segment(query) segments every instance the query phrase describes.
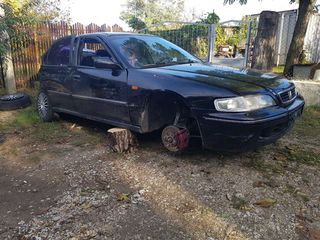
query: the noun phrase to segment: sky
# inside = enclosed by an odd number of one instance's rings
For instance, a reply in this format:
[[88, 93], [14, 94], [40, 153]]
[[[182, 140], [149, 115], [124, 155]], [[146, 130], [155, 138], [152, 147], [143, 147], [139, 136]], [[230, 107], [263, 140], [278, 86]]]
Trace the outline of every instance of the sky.
[[[240, 20], [245, 15], [254, 14], [259, 13], [264, 10], [282, 11], [285, 10], [295, 9], [299, 6], [296, 4], [290, 4], [288, 0], [248, 0], [247, 4], [242, 6], [237, 3], [230, 5], [223, 5], [223, 0], [185, 0], [185, 10], [187, 14], [194, 12], [199, 15], [210, 12], [214, 9], [222, 21], [233, 20]], [[62, 0], [62, 5], [70, 7], [71, 18], [73, 23], [78, 22], [85, 24], [95, 23], [99, 25], [105, 24], [110, 25], [117, 24], [121, 26], [127, 31], [128, 27], [119, 17], [121, 12], [127, 0]], [[320, 0], [317, 1], [320, 5]]]

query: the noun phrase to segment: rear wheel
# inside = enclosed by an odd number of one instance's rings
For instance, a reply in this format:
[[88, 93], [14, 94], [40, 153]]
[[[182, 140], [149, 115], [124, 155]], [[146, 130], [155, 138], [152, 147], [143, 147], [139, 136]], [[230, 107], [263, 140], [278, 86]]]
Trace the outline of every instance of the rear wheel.
[[170, 151], [171, 152], [177, 153], [185, 151], [188, 148], [189, 144], [189, 131], [185, 128], [180, 128], [176, 126], [172, 125], [168, 125], [170, 126], [165, 127], [162, 132], [162, 142], [166, 149]]
[[37, 107], [38, 113], [40, 117], [43, 121], [48, 122], [52, 121], [53, 117], [53, 113], [51, 104], [50, 103], [49, 99], [46, 93], [42, 92], [40, 92], [38, 96], [37, 105]]

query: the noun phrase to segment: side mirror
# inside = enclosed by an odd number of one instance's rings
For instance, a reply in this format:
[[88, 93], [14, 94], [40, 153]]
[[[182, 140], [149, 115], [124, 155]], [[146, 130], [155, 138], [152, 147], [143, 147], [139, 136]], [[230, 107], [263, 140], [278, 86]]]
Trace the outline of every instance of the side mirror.
[[107, 57], [98, 57], [94, 58], [94, 67], [102, 69], [109, 69], [116, 70], [121, 69], [121, 68], [119, 64], [114, 62], [111, 58]]

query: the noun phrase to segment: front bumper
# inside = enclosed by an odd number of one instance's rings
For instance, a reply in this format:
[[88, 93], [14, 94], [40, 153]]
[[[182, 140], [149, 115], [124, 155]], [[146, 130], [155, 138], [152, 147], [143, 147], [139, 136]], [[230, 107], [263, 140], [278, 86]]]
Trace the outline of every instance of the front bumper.
[[290, 130], [293, 126], [295, 119], [301, 115], [304, 107], [304, 101], [298, 97], [293, 103], [286, 107], [281, 107], [277, 106], [260, 110], [250, 113], [230, 113], [214, 112], [213, 110], [192, 108], [192, 110], [197, 119], [204, 148], [226, 151], [244, 151], [275, 142]]

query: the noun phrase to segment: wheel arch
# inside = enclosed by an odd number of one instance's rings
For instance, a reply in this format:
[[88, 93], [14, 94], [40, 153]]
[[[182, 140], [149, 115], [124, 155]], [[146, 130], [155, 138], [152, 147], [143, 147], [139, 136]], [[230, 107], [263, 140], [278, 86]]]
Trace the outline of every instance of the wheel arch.
[[188, 103], [184, 97], [177, 93], [172, 91], [157, 91], [152, 93], [145, 98], [144, 106], [141, 115], [141, 128], [142, 132], [150, 132], [161, 128], [168, 124], [173, 124], [177, 118], [177, 114], [180, 116], [190, 116], [191, 114], [190, 107]]

